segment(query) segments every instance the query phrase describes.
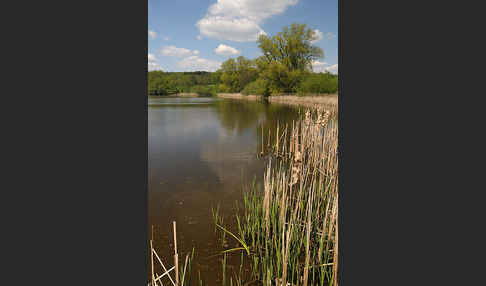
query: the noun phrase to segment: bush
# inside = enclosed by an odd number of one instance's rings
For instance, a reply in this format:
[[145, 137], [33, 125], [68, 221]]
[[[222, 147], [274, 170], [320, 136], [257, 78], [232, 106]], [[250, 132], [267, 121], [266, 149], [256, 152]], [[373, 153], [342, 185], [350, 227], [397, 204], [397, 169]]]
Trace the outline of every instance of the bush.
[[231, 91], [230, 87], [226, 86], [228, 85], [223, 84], [219, 84], [218, 88], [218, 92], [225, 93], [231, 93]]
[[311, 74], [304, 78], [297, 89], [298, 95], [303, 95], [311, 93], [336, 93], [338, 90], [338, 75], [333, 75], [329, 73], [319, 73], [317, 74]]
[[191, 88], [191, 92], [196, 93], [199, 95], [206, 96], [215, 96], [217, 92], [217, 89], [215, 85], [196, 85]]
[[269, 85], [267, 81], [263, 79], [258, 79], [246, 85], [242, 92], [242, 94], [247, 95], [258, 95], [269, 96], [270, 94]]

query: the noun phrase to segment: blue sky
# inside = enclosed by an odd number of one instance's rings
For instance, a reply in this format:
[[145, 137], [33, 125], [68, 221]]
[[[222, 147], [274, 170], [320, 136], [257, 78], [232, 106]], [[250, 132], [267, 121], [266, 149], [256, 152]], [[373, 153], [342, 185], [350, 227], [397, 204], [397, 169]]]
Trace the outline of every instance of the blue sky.
[[192, 71], [199, 70], [214, 71], [218, 69], [221, 63], [231, 57], [235, 58], [241, 55], [252, 59], [261, 55], [256, 43], [257, 36], [262, 33], [272, 36], [281, 31], [283, 27], [295, 22], [305, 24], [316, 32], [320, 39], [314, 43], [324, 50], [324, 57], [313, 63], [314, 71], [329, 71], [337, 74], [338, 52], [338, 0], [148, 0], [148, 62], [149, 70], [161, 69], [165, 71]]

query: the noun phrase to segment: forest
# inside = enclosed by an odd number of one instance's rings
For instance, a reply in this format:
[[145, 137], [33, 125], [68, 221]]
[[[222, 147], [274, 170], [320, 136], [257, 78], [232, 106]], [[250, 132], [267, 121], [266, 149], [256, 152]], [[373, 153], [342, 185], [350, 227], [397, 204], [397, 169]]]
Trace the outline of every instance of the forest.
[[257, 43], [262, 55], [255, 59], [249, 59], [242, 56], [236, 58], [230, 58], [222, 63], [220, 69], [215, 72], [198, 71], [194, 72], [174, 72], [152, 71], [148, 72], [148, 96], [161, 96], [182, 93], [196, 93], [200, 95], [216, 95], [216, 93], [237, 93], [268, 96], [282, 94], [296, 94], [302, 96], [309, 95], [338, 93], [338, 76], [328, 72], [322, 73], [313, 72], [312, 63], [317, 60], [324, 57], [323, 50], [311, 43], [317, 38], [312, 30], [304, 24], [294, 24], [284, 27], [281, 32], [271, 37], [264, 35], [259, 36]]

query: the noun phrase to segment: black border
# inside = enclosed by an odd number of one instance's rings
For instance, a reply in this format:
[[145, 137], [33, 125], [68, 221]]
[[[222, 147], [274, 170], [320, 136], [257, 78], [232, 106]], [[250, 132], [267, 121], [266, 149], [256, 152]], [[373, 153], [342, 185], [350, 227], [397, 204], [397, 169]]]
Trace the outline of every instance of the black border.
[[9, 154], [1, 159], [8, 169], [2, 181], [8, 185], [3, 187], [2, 210], [6, 211], [3, 217], [9, 222], [2, 230], [7, 250], [1, 254], [9, 266], [2, 279], [14, 279], [1, 285], [36, 283], [49, 284], [106, 285], [145, 285], [147, 269], [147, 96], [147, 1], [99, 1], [63, 2], [57, 3], [20, 3], [20, 13], [16, 16], [14, 6], [7, 9], [16, 19], [8, 28], [16, 35], [14, 39], [5, 39], [14, 49], [8, 55], [14, 62], [2, 66], [10, 72], [3, 85], [11, 86], [2, 105], [3, 112], [10, 111], [9, 128], [2, 135], [4, 142], [12, 142], [5, 150]]
[[[2, 138], [7, 145], [3, 161], [7, 171], [4, 176], [3, 203], [7, 222], [3, 232], [9, 252], [3, 255], [9, 263], [8, 272], [17, 283], [36, 282], [121, 285], [146, 284], [147, 190], [147, 1], [129, 1], [64, 3], [23, 3], [17, 20], [28, 24], [18, 28], [13, 39], [4, 41], [15, 44], [9, 56], [13, 61], [10, 66], [4, 65], [10, 76], [2, 84], [11, 88], [5, 94], [2, 109], [8, 116]], [[441, 28], [439, 23], [432, 29], [423, 2], [406, 4], [387, 1], [347, 1], [339, 0], [339, 170], [340, 174], [339, 221], [339, 285], [372, 285], [423, 284], [420, 276], [436, 261], [424, 247], [431, 247], [443, 238], [424, 240], [438, 220], [429, 218], [441, 202], [420, 203], [427, 194], [443, 196], [450, 181], [460, 175], [445, 173], [429, 184], [425, 183], [434, 169], [448, 166], [455, 171], [465, 164], [445, 163], [441, 156], [431, 156], [446, 140], [433, 144], [430, 140], [431, 134], [437, 134], [437, 127], [448, 123], [426, 121], [448, 102], [454, 104], [459, 101], [457, 89], [449, 90], [455, 81], [464, 84], [469, 73], [457, 80], [458, 73], [439, 64], [450, 56], [444, 48], [452, 41], [429, 47]], [[451, 265], [464, 260], [446, 260], [449, 266], [442, 268], [447, 274], [434, 275], [432, 285], [452, 276]], [[454, 232], [463, 225], [458, 222], [448, 226]], [[448, 94], [454, 96], [453, 101], [444, 100]], [[431, 60], [439, 52], [440, 59]], [[465, 126], [453, 126], [460, 130]]]
[[343, 86], [343, 36], [342, 32], [343, 20], [343, 0], [338, 0], [338, 74], [338, 119], [339, 123], [338, 146], [338, 156], [339, 164], [338, 168], [339, 174], [339, 178], [338, 219], [338, 263], [338, 285], [344, 285], [344, 274], [344, 261], [343, 257], [345, 245], [344, 247], [344, 221], [343, 217], [344, 211], [343, 207], [345, 194], [344, 191], [343, 167], [344, 145], [344, 121], [343, 123], [344, 115], [343, 110], [345, 104]]

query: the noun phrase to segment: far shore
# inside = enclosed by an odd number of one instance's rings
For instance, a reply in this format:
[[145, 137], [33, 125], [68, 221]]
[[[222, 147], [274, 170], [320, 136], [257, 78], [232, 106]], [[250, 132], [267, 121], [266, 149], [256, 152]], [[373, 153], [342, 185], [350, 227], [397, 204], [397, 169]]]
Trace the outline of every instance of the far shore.
[[[244, 95], [240, 93], [217, 93], [216, 97], [222, 98], [233, 99], [237, 99], [255, 101], [262, 101], [266, 100], [271, 103], [275, 103], [308, 107], [316, 107], [323, 106], [329, 108], [337, 108], [338, 104], [338, 94], [320, 94], [303, 96], [299, 96], [295, 94], [285, 95], [273, 95], [268, 97], [264, 97], [260, 95]], [[164, 96], [162, 97], [211, 97], [206, 95], [200, 95], [196, 93], [180, 93]]]
[[200, 95], [196, 93], [180, 93], [171, 95], [169, 96], [173, 97], [208, 97], [206, 96]]

